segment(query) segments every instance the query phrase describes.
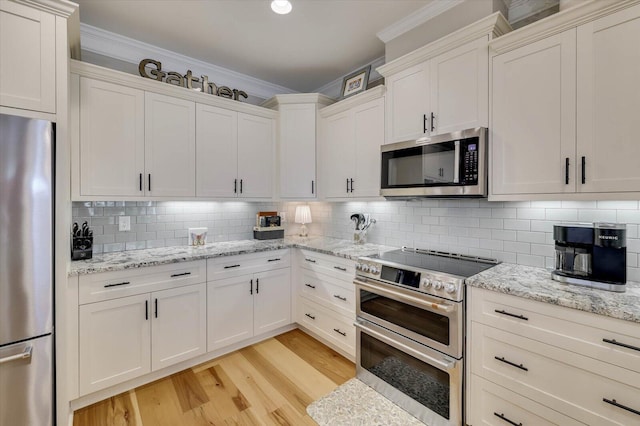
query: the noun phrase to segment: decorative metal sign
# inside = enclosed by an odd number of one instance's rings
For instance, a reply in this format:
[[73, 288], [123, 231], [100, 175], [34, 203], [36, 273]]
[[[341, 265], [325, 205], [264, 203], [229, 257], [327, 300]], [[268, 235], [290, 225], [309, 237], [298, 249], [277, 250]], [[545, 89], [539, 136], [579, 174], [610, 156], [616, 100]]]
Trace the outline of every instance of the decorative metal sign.
[[[139, 72], [142, 77], [148, 78], [159, 81], [163, 81], [169, 84], [193, 90], [198, 90], [204, 93], [207, 93], [225, 98], [241, 101], [241, 98], [248, 98], [247, 93], [241, 90], [236, 89], [232, 89], [226, 86], [222, 86], [218, 87], [215, 83], [208, 81], [208, 76], [194, 77], [189, 69], [186, 74], [182, 75], [176, 72], [168, 72], [162, 71], [161, 62], [150, 59], [143, 59], [139, 64]], [[150, 68], [148, 72], [146, 68], [148, 65]]]

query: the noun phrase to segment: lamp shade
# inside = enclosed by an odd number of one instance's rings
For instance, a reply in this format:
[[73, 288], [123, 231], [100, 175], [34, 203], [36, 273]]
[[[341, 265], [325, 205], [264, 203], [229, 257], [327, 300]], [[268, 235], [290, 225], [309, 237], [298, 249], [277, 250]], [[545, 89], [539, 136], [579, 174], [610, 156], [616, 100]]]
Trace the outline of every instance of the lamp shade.
[[304, 224], [308, 223], [312, 223], [312, 220], [310, 208], [308, 205], [298, 205], [300, 206], [296, 206], [295, 219], [295, 223]]

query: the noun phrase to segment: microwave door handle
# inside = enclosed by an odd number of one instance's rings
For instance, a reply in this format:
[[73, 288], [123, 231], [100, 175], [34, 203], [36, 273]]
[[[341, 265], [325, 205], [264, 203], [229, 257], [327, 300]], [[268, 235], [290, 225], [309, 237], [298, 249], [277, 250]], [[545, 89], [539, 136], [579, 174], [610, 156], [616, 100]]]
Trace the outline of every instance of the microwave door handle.
[[460, 155], [460, 141], [458, 140], [454, 142], [455, 151], [454, 160], [454, 174], [453, 183], [458, 183], [460, 182], [459, 177]]
[[411, 304], [422, 308], [428, 311], [438, 313], [450, 313], [454, 311], [455, 307], [451, 305], [446, 305], [429, 300], [427, 295], [421, 295], [426, 300], [397, 292], [397, 291], [370, 284], [355, 278], [354, 284], [374, 293], [398, 300], [407, 302]]

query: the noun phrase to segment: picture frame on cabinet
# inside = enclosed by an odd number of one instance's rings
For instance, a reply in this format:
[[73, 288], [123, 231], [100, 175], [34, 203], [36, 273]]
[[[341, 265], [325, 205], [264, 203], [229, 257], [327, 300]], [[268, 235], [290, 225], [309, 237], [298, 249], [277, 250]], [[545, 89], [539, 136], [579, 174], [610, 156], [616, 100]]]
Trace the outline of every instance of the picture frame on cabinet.
[[361, 92], [365, 91], [367, 88], [368, 81], [371, 68], [371, 64], [348, 75], [343, 78], [341, 94], [340, 100]]

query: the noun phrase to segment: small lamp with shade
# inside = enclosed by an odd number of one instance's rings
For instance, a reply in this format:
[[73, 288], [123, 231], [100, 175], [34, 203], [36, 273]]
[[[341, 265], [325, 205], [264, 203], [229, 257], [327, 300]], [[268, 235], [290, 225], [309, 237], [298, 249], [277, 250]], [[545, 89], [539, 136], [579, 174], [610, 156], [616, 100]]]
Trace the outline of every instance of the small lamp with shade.
[[312, 223], [311, 211], [309, 205], [300, 205], [296, 206], [295, 217], [295, 223], [298, 223], [302, 225], [300, 229], [300, 236], [304, 237], [308, 236], [308, 232], [306, 226], [307, 223]]

